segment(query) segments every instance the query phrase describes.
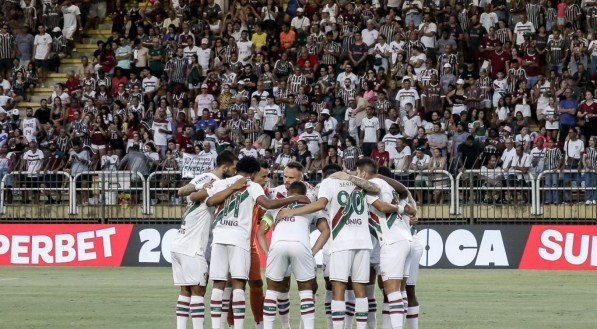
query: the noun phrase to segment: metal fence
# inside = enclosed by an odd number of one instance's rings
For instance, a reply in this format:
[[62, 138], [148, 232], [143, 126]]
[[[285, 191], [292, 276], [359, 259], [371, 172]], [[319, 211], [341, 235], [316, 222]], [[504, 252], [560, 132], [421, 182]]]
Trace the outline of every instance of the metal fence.
[[[408, 187], [419, 204], [419, 218], [424, 223], [460, 224], [493, 223], [545, 223], [597, 222], [597, 205], [588, 201], [594, 200], [597, 195], [597, 172], [560, 171], [546, 171], [539, 174], [514, 172], [503, 172], [499, 169], [491, 170], [468, 170], [456, 173], [440, 170], [430, 170], [411, 172], [394, 172], [394, 177]], [[189, 182], [176, 171], [158, 171], [145, 176], [137, 172], [125, 171], [92, 171], [73, 174], [61, 171], [36, 173], [12, 172], [4, 175], [0, 182], [0, 222], [20, 222], [24, 220], [36, 222], [92, 222], [103, 223], [126, 222], [149, 223], [173, 223], [179, 221], [185, 209], [186, 199], [177, 196], [177, 189]], [[282, 184], [283, 176], [281, 171], [273, 171], [270, 175], [270, 186]], [[321, 180], [321, 172], [308, 174], [305, 179], [314, 186]]]

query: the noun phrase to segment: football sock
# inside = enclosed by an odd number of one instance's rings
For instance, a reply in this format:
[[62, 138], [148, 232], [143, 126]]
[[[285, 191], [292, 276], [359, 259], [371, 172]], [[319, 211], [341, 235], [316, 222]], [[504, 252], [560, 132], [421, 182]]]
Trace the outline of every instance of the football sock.
[[[222, 314], [220, 322], [222, 328], [226, 328], [227, 325], [229, 325], [233, 324], [233, 319], [232, 314], [230, 311], [230, 302], [232, 293], [232, 289], [231, 287], [227, 287], [223, 290], [222, 301]], [[230, 319], [229, 317], [230, 314]]]
[[301, 305], [301, 318], [304, 329], [314, 329], [315, 323], [315, 307], [313, 295], [313, 290], [304, 290], [299, 292], [300, 299]]
[[391, 328], [394, 329], [402, 328], [404, 321], [404, 305], [401, 292], [394, 292], [389, 294], [388, 295], [389, 312], [391, 323]]
[[375, 329], [377, 328], [376, 323], [377, 319], [376, 321], [377, 303], [375, 297], [375, 285], [367, 285], [366, 290], [366, 292], [368, 300], [368, 308], [369, 306], [367, 322], [369, 324], [367, 325], [368, 329]]
[[332, 291], [330, 290], [326, 290], [325, 293], [325, 297], [324, 304], [327, 321], [328, 327], [326, 328], [331, 329], [332, 329], [332, 322], [331, 309], [332, 295]]
[[[403, 309], [405, 312], [406, 314], [406, 310], [408, 309], [408, 301], [407, 292], [405, 291], [401, 291], [403, 302]], [[405, 325], [406, 317], [403, 317], [403, 325]]]
[[232, 309], [234, 317], [234, 329], [244, 329], [245, 309], [245, 294], [244, 290], [240, 289], [234, 289], [232, 293]]
[[278, 310], [280, 317], [281, 324], [283, 329], [287, 329], [290, 328], [290, 322], [289, 318], [290, 304], [288, 293], [279, 293], [277, 298]]
[[366, 329], [367, 327], [368, 313], [369, 306], [368, 308], [368, 300], [365, 296], [364, 298], [356, 298], [355, 301], [355, 317], [357, 325], [357, 329]]
[[344, 329], [344, 325], [346, 309], [346, 304], [344, 301], [340, 301], [332, 300], [331, 304], [331, 308], [333, 325], [333, 329]]
[[179, 294], [176, 306], [177, 328], [178, 329], [186, 329], [186, 327], [190, 311], [189, 308], [191, 298], [186, 296], [180, 295]]
[[264, 296], [263, 287], [255, 287], [250, 289], [250, 301], [251, 309], [255, 323], [259, 323], [263, 321], [263, 314]]
[[191, 296], [190, 303], [190, 311], [193, 329], [204, 329], [205, 308], [204, 301], [204, 297], [200, 296]]
[[408, 307], [407, 311], [406, 320], [407, 325], [409, 329], [418, 329], [418, 324], [419, 306], [415, 306], [413, 307]]
[[223, 290], [215, 288], [212, 289], [210, 304], [210, 313], [212, 324], [212, 329], [220, 329], [221, 322], [222, 308], [222, 300]]
[[263, 307], [263, 317], [264, 329], [273, 329], [276, 315], [277, 311], [277, 304], [278, 292], [270, 290], [266, 290]]
[[352, 290], [346, 290], [345, 292], [345, 296], [346, 312], [344, 324], [345, 324], [345, 329], [352, 329], [353, 327], [353, 320], [355, 309], [355, 298], [354, 291]]
[[387, 301], [384, 301], [382, 309], [382, 329], [391, 329], [391, 323], [389, 311], [389, 305]]

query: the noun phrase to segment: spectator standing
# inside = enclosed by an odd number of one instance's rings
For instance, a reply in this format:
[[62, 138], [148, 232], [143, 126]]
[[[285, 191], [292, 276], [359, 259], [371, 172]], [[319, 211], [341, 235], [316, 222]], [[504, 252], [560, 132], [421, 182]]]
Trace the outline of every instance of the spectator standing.
[[[44, 165], [45, 157], [43, 151], [39, 149], [36, 141], [29, 141], [29, 148], [22, 156], [20, 171], [25, 171], [25, 187], [29, 190], [25, 190], [23, 194], [23, 201], [28, 204], [29, 203], [38, 204], [39, 198], [40, 179], [42, 176], [40, 173]], [[28, 198], [32, 194], [32, 199]]]
[[[565, 156], [564, 165], [564, 169], [568, 171], [563, 174], [563, 184], [565, 188], [569, 183], [571, 189], [578, 188], [580, 187], [581, 179], [580, 175], [581, 167], [581, 157], [585, 150], [583, 141], [579, 139], [575, 129], [570, 129], [568, 133], [568, 137], [564, 144], [563, 150]], [[570, 191], [566, 189], [563, 194], [563, 202], [567, 203], [571, 202], [570, 195]], [[563, 133], [561, 129], [559, 133]]]
[[586, 189], [585, 194], [585, 205], [593, 204], [597, 204], [597, 136], [593, 136], [589, 139], [588, 146], [583, 155], [583, 167], [585, 186]]
[[81, 12], [78, 6], [74, 4], [69, 0], [65, 0], [62, 5], [63, 23], [62, 33], [67, 43], [67, 55], [72, 56], [72, 52], [77, 52], [73, 42], [74, 36], [77, 31], [82, 31], [83, 27], [81, 21]]
[[34, 41], [33, 52], [35, 61], [35, 65], [38, 71], [38, 75], [42, 82], [40, 86], [45, 87], [45, 81], [47, 78], [47, 73], [49, 61], [49, 55], [52, 50], [52, 46], [53, 42], [52, 38], [46, 31], [45, 26], [39, 24], [38, 29], [39, 34], [35, 35]]
[[572, 88], [565, 88], [564, 95], [565, 99], [561, 100], [559, 103], [558, 114], [559, 112], [559, 142], [563, 143], [568, 136], [568, 133], [575, 124], [576, 122], [576, 116], [579, 104], [577, 100], [573, 97]]

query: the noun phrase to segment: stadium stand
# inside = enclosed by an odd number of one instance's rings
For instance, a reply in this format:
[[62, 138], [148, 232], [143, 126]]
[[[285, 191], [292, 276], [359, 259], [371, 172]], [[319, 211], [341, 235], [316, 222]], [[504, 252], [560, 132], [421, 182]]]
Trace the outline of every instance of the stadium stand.
[[597, 107], [594, 84], [597, 74], [597, 1], [432, 1], [242, 0], [218, 3], [213, 0], [145, 1], [46, 1], [3, 1], [0, 19], [0, 88], [0, 219], [18, 221], [23, 219], [88, 221], [177, 220], [182, 215], [184, 201], [174, 192], [196, 174], [212, 168], [216, 154], [227, 148], [240, 156], [262, 157], [272, 165], [272, 181], [279, 181], [279, 171], [292, 159], [306, 165], [310, 182], [319, 181], [323, 165], [334, 162], [351, 171], [359, 156], [369, 156], [394, 170], [396, 176], [414, 190], [426, 221], [464, 222], [593, 220], [597, 215]]

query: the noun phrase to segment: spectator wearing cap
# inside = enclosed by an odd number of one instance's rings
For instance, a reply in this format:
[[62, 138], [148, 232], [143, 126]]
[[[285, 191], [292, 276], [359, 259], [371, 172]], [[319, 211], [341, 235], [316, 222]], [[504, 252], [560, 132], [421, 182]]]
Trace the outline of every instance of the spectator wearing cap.
[[307, 146], [310, 153], [314, 154], [324, 149], [323, 141], [320, 133], [314, 130], [315, 126], [312, 122], [307, 122], [305, 125], [305, 131], [299, 135], [299, 139], [305, 142]]
[[321, 134], [323, 142], [328, 145], [332, 145], [333, 138], [336, 134], [336, 130], [338, 125], [338, 121], [330, 115], [329, 109], [325, 108], [321, 110], [320, 119], [322, 123], [322, 132]]
[[212, 110], [213, 102], [215, 99], [213, 95], [208, 93], [208, 87], [206, 84], [202, 84], [201, 87], [201, 91], [196, 97], [194, 101], [194, 112], [198, 114], [202, 110], [206, 109], [210, 112]]
[[362, 141], [363, 155], [366, 156], [370, 156], [372, 151], [376, 148], [377, 143], [381, 138], [379, 119], [375, 116], [375, 112], [374, 107], [368, 106], [366, 110], [366, 117], [362, 119], [360, 134], [360, 137]]
[[214, 54], [211, 48], [209, 48], [209, 40], [206, 38], [202, 38], [200, 47], [197, 51], [198, 62], [202, 69], [201, 72], [201, 77], [205, 77], [210, 69], [213, 63]]

